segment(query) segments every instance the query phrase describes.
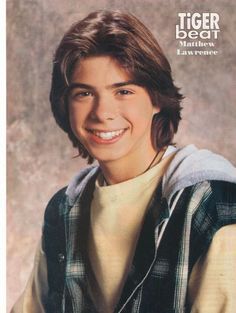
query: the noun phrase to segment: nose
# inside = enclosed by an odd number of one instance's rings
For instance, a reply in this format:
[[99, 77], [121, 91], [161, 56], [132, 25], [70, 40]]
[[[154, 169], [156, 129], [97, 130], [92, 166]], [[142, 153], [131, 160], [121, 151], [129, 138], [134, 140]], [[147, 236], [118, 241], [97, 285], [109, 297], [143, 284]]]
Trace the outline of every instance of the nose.
[[96, 97], [93, 108], [90, 115], [93, 120], [104, 121], [109, 120], [113, 120], [116, 118], [117, 114], [117, 107], [114, 101], [108, 96], [98, 96], [100, 97]]

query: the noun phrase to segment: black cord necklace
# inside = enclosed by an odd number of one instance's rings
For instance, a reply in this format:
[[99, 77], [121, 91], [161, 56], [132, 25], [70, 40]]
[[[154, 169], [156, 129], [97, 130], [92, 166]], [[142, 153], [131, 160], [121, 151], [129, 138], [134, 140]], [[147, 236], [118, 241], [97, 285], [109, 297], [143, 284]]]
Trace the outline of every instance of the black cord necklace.
[[[136, 177], [145, 173], [152, 167], [155, 161], [162, 150], [159, 150], [155, 155], [148, 167], [147, 167], [145, 171], [138, 175]], [[109, 185], [106, 180], [103, 174], [103, 186], [107, 186]], [[160, 159], [157, 164], [160, 162], [161, 158]]]
[[158, 154], [159, 156], [160, 151], [158, 151], [155, 155], [153, 159], [147, 168], [143, 173], [147, 172], [152, 166], [157, 158]]

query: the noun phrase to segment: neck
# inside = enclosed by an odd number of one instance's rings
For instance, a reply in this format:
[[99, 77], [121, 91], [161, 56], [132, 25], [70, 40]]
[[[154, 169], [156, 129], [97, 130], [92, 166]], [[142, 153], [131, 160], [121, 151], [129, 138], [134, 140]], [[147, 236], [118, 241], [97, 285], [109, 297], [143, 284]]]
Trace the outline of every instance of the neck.
[[138, 176], [146, 171], [154, 165], [156, 165], [160, 160], [164, 152], [164, 150], [157, 151], [153, 149], [145, 158], [142, 154], [138, 159], [136, 155], [134, 159], [129, 157], [129, 162], [123, 159], [113, 161], [103, 162], [99, 162], [103, 175], [106, 181], [109, 185], [120, 183], [128, 180]]

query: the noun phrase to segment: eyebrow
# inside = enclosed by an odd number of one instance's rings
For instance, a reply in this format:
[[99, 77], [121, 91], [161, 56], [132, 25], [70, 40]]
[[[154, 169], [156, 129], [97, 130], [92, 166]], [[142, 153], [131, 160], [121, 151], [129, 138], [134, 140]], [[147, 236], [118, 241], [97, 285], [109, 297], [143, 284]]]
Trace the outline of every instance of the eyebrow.
[[[88, 90], [92, 90], [97, 89], [92, 86], [91, 85], [78, 82], [70, 84], [68, 88], [68, 92], [76, 88], [86, 89]], [[132, 80], [127, 80], [129, 81], [119, 82], [115, 83], [106, 87], [108, 89], [113, 89], [129, 85], [141, 85], [136, 82], [138, 81]]]

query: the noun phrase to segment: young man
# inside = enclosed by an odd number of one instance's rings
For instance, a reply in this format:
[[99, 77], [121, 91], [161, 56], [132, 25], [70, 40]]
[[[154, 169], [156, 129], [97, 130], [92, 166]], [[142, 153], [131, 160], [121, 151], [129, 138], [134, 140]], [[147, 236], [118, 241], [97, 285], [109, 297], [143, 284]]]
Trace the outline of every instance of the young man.
[[34, 269], [24, 293], [15, 306], [12, 312], [91, 312], [107, 313], [118, 312], [167, 313], [194, 312], [206, 313], [234, 312], [236, 305], [235, 299], [236, 281], [233, 270], [235, 265], [236, 211], [236, 169], [225, 159], [206, 150], [198, 150], [193, 145], [178, 150], [171, 144], [179, 123], [182, 97], [172, 80], [170, 65], [154, 37], [144, 25], [132, 15], [118, 12], [99, 11], [93, 13], [73, 26], [64, 36], [55, 54], [50, 101], [55, 118], [60, 127], [67, 132], [74, 146], [78, 148], [79, 154], [91, 163], [96, 159], [100, 166], [92, 166], [82, 171], [63, 189], [53, 196], [46, 209], [42, 240], [36, 256]]

